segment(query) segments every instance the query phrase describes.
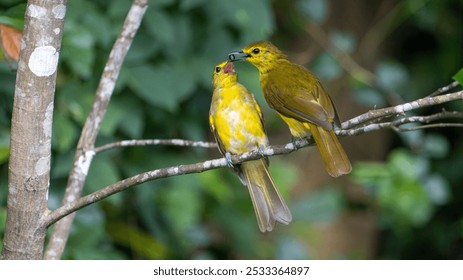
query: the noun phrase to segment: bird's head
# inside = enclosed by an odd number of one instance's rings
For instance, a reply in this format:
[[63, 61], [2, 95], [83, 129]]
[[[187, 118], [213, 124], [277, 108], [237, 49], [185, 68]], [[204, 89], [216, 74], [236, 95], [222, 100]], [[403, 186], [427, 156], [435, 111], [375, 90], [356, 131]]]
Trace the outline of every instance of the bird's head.
[[213, 75], [213, 86], [215, 87], [220, 86], [224, 86], [236, 83], [237, 79], [237, 75], [234, 68], [233, 62], [227, 61], [223, 61], [215, 66], [214, 68]]
[[271, 43], [267, 41], [260, 41], [249, 44], [240, 51], [235, 51], [228, 54], [229, 61], [236, 61], [245, 60], [249, 62], [258, 68], [260, 72], [267, 70], [273, 65], [274, 65], [277, 60], [281, 59], [285, 59], [286, 57], [278, 48]]

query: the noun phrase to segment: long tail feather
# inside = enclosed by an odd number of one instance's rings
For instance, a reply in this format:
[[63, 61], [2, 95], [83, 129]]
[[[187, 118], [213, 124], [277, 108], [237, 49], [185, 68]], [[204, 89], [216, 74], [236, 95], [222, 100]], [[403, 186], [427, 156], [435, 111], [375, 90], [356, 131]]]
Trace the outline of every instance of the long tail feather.
[[262, 232], [268, 231], [272, 231], [275, 223], [276, 222], [286, 225], [291, 222], [292, 216], [286, 204], [277, 189], [269, 173], [267, 164], [264, 159], [241, 163], [241, 169], [248, 188], [255, 211], [259, 227]]
[[314, 139], [319, 150], [325, 165], [327, 172], [333, 177], [338, 177], [344, 174], [347, 174], [351, 172], [352, 168], [351, 164], [347, 156], [336, 135], [333, 130], [326, 130], [318, 126], [314, 125], [309, 125], [312, 136]]

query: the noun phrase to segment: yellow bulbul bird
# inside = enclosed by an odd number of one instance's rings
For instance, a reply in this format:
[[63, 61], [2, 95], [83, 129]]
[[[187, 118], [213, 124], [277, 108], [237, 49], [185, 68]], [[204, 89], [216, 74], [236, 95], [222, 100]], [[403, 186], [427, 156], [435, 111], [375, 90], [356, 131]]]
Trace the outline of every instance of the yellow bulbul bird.
[[260, 83], [265, 98], [269, 106], [275, 110], [287, 124], [293, 137], [302, 138], [312, 136], [320, 152], [327, 171], [331, 176], [336, 177], [350, 173], [352, 168], [349, 160], [334, 131], [334, 125], [340, 126], [340, 121], [332, 101], [315, 75], [302, 66], [296, 64], [289, 61], [284, 53], [268, 41], [260, 41], [250, 44], [241, 50], [229, 54], [229, 61], [245, 60], [254, 65], [260, 73]]
[[232, 62], [225, 61], [215, 66], [213, 74], [213, 93], [209, 115], [209, 123], [221, 153], [226, 157], [229, 164], [239, 176], [242, 183], [248, 188], [256, 215], [260, 231], [272, 231], [275, 222], [287, 225], [292, 219], [291, 213], [277, 189], [269, 173], [267, 159], [263, 159], [245, 162], [235, 166], [231, 165], [231, 155], [237, 155], [257, 149], [261, 150], [268, 145], [268, 139], [265, 132], [262, 119], [261, 110], [254, 97], [244, 86], [237, 82], [237, 76]]

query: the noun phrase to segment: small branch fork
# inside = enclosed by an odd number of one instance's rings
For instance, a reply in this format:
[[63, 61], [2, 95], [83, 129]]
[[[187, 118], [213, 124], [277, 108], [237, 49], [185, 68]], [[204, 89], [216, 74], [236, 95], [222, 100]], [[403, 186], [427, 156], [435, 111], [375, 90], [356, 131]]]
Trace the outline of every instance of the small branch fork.
[[[444, 111], [426, 116], [406, 116], [407, 112], [417, 109], [463, 99], [463, 90], [443, 95], [433, 95], [414, 101], [396, 106], [370, 111], [347, 121], [342, 124], [342, 129], [337, 130], [336, 134], [342, 136], [352, 136], [387, 128], [397, 131], [407, 131], [435, 127], [463, 127], [463, 123], [440, 123], [430, 124], [430, 122], [447, 119], [463, 118], [463, 112], [451, 111]], [[201, 162], [158, 169], [139, 174], [105, 187], [93, 193], [66, 204], [51, 212], [44, 223], [49, 226], [64, 217], [83, 207], [101, 200], [111, 195], [136, 185], [157, 179], [187, 174], [196, 173], [227, 166], [227, 161], [224, 157]], [[94, 154], [113, 148], [121, 147], [155, 145], [165, 145], [210, 148], [216, 148], [215, 143], [177, 139], [164, 140], [156, 139], [149, 140], [128, 140], [107, 144], [94, 149]], [[254, 160], [266, 156], [272, 156], [290, 153], [300, 148], [315, 144], [311, 139], [304, 139], [293, 143], [266, 147], [260, 154], [257, 150], [240, 155], [231, 156], [232, 163], [237, 164], [245, 161]], [[423, 125], [402, 129], [401, 125], [419, 123]], [[382, 121], [396, 117], [394, 120]], [[447, 90], [456, 86], [448, 87]]]
[[[127, 15], [120, 33], [114, 44], [101, 77], [92, 107], [89, 113], [82, 131], [78, 144], [73, 167], [71, 171], [63, 198], [62, 205], [60, 209], [76, 202], [80, 197], [94, 154], [94, 145], [103, 119], [110, 100], [125, 57], [129, 49], [142, 20], [148, 5], [148, 0], [133, 0], [132, 5]], [[44, 255], [44, 259], [60, 259], [65, 247], [74, 218], [73, 210], [69, 215], [62, 219], [54, 226]], [[45, 224], [49, 225], [57, 221], [50, 222], [50, 211], [42, 219]]]

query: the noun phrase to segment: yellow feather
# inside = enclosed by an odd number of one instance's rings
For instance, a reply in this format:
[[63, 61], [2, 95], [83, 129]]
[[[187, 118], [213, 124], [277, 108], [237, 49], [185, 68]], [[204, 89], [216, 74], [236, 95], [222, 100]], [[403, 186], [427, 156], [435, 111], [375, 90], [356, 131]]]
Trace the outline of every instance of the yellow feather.
[[[251, 151], [268, 145], [268, 141], [263, 124], [261, 110], [254, 97], [245, 87], [237, 82], [237, 76], [233, 69], [233, 65], [223, 61], [214, 68], [213, 83], [214, 89], [209, 116], [209, 122], [222, 155], [228, 153], [235, 155]], [[262, 232], [272, 230], [275, 223], [288, 224], [292, 218], [289, 210], [273, 182], [264, 159], [246, 162], [233, 168], [237, 172], [243, 184], [247, 186], [253, 203], [259, 227]]]
[[339, 125], [339, 119], [333, 103], [317, 78], [305, 68], [289, 61], [283, 53], [275, 46], [269, 42], [259, 41], [246, 46], [239, 52], [230, 53], [230, 58], [244, 59], [252, 64], [259, 70], [261, 87], [268, 105], [279, 113], [288, 126], [292, 135], [299, 138], [304, 138], [312, 135], [322, 156], [328, 173], [335, 177], [349, 173], [351, 169], [351, 164], [346, 154], [333, 130], [335, 125]]

